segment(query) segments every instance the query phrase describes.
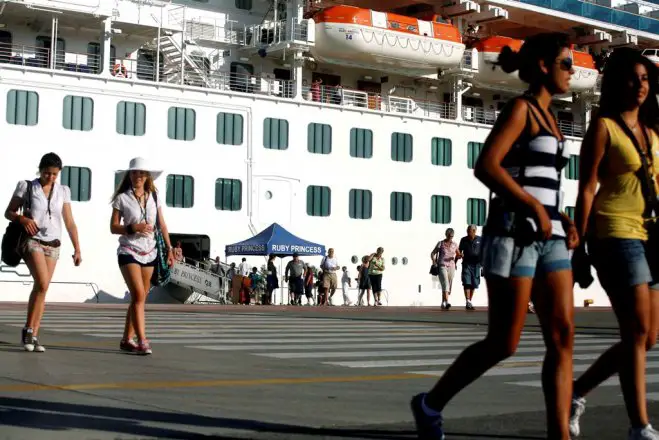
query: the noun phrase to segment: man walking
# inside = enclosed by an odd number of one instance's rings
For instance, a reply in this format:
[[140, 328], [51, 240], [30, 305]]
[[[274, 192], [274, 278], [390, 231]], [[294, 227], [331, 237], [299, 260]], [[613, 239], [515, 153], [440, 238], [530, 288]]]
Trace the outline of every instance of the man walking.
[[305, 263], [299, 259], [299, 254], [294, 252], [293, 258], [287, 265], [285, 269], [285, 281], [289, 283], [289, 302], [293, 305], [301, 305], [301, 297], [304, 291], [304, 282], [303, 277], [306, 267]]
[[469, 225], [467, 229], [467, 236], [463, 237], [459, 244], [459, 251], [463, 261], [461, 277], [463, 285], [466, 302], [466, 310], [474, 310], [472, 303], [473, 294], [480, 284], [481, 264], [480, 256], [481, 246], [481, 237], [476, 235], [476, 225]]
[[334, 248], [329, 248], [326, 258], [325, 256], [321, 263], [321, 268], [323, 272], [323, 288], [324, 286], [327, 300], [326, 305], [331, 305], [331, 299], [337, 288], [338, 281], [336, 272], [339, 268], [338, 262], [334, 255]]

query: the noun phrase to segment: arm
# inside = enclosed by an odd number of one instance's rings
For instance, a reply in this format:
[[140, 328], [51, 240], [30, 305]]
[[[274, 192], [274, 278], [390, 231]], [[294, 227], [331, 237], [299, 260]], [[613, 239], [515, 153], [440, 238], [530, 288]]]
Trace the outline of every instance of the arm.
[[62, 211], [63, 219], [66, 228], [74, 248], [74, 263], [77, 267], [81, 262], [80, 253], [80, 249], [78, 233], [77, 226], [74, 220], [72, 212], [70, 203], [64, 203]]
[[598, 170], [604, 156], [609, 140], [608, 130], [602, 120], [598, 118], [598, 121], [590, 126], [581, 147], [580, 156], [580, 170], [579, 187], [575, 212], [576, 227], [579, 237], [583, 238], [587, 232], [589, 220], [598, 182]]
[[491, 133], [486, 140], [484, 147], [476, 163], [474, 172], [476, 178], [494, 192], [503, 198], [512, 200], [534, 212], [541, 206], [539, 202], [523, 189], [501, 165], [504, 158], [523, 131], [527, 122], [527, 115], [529, 111], [528, 103], [520, 98], [507, 105], [502, 114], [498, 119]]
[[5, 213], [5, 218], [11, 221], [20, 223], [30, 235], [37, 235], [39, 228], [34, 220], [18, 213], [19, 209], [23, 206], [24, 198], [27, 194], [28, 186], [26, 182], [23, 181], [19, 182], [7, 207]]
[[436, 261], [436, 257], [439, 252], [440, 247], [440, 243], [437, 243], [430, 255], [432, 261], [434, 262]]

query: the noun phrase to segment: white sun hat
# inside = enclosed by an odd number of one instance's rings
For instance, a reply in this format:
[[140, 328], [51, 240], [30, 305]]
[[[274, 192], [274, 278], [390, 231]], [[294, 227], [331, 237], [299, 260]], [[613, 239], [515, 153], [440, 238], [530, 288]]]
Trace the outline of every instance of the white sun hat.
[[123, 170], [119, 171], [124, 173], [132, 171], [145, 171], [149, 172], [154, 180], [155, 180], [161, 175], [163, 171], [157, 168], [151, 164], [148, 160], [141, 157], [138, 157], [131, 159], [128, 169]]

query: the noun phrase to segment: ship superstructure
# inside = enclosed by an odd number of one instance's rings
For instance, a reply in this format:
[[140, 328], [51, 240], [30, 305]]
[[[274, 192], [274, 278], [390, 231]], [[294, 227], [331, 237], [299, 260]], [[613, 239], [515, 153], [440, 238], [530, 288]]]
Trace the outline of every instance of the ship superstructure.
[[[158, 185], [166, 197], [166, 214], [173, 241], [182, 240], [189, 258], [224, 257], [224, 246], [252, 235], [275, 222], [304, 237], [334, 248], [341, 264], [354, 273], [359, 260], [380, 246], [385, 247], [384, 300], [390, 305], [439, 305], [441, 298], [436, 281], [429, 276], [430, 252], [449, 226], [460, 239], [468, 224], [484, 225], [489, 193], [472, 175], [483, 142], [506, 100], [524, 90], [516, 74], [506, 74], [493, 63], [504, 45], [519, 48], [527, 35], [548, 30], [565, 32], [573, 36], [575, 68], [571, 92], [552, 103], [572, 156], [565, 175], [564, 206], [573, 215], [577, 187], [579, 143], [597, 103], [600, 72], [610, 49], [636, 45], [658, 60], [659, 6], [645, 1], [503, 0], [439, 2], [397, 1], [207, 0], [155, 1], [131, 0], [17, 1], [0, 2], [0, 95], [5, 101], [2, 186], [7, 202], [17, 181], [33, 175], [42, 153], [54, 150], [66, 162], [61, 181], [71, 187], [83, 251], [84, 265], [75, 269], [66, 256], [71, 247], [66, 241], [48, 298], [54, 301], [124, 300], [126, 290], [116, 265], [116, 237], [109, 234], [110, 199], [120, 171], [134, 155], [152, 158], [166, 170]], [[25, 265], [15, 268], [0, 267], [2, 300], [27, 300], [31, 283]], [[592, 298], [597, 306], [609, 303], [597, 282], [587, 291], [576, 291], [577, 304]], [[475, 297], [474, 305], [486, 305], [484, 285]], [[462, 296], [457, 275], [453, 295]], [[260, 267], [265, 260], [253, 257], [250, 262]]]

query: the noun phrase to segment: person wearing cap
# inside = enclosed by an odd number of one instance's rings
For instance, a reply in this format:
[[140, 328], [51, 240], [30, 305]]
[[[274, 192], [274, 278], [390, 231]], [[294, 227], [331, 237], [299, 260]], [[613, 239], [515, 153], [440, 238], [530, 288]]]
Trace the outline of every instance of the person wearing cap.
[[[147, 294], [151, 286], [151, 280], [157, 260], [158, 254], [154, 232], [157, 218], [167, 249], [167, 261], [170, 268], [174, 263], [173, 250], [165, 220], [162, 211], [162, 207], [154, 181], [163, 173], [149, 165], [145, 159], [137, 157], [131, 160], [128, 169], [124, 171], [123, 177], [112, 198], [111, 233], [119, 235], [118, 262], [122, 274], [130, 292], [131, 300], [127, 313], [123, 337], [120, 343], [120, 350], [146, 355], [153, 353], [146, 337], [144, 308]], [[138, 341], [133, 340], [136, 334]]]
[[330, 248], [321, 262], [321, 267], [323, 271], [323, 285], [326, 290], [327, 298], [325, 305], [333, 305], [331, 300], [338, 286], [337, 276], [336, 272], [340, 267], [334, 253], [334, 249]]
[[293, 258], [287, 265], [285, 269], [285, 279], [289, 284], [289, 292], [293, 294], [292, 304], [297, 305], [301, 305], [301, 297], [304, 291], [304, 282], [303, 277], [306, 267], [305, 263], [299, 259], [299, 254], [294, 252]]

